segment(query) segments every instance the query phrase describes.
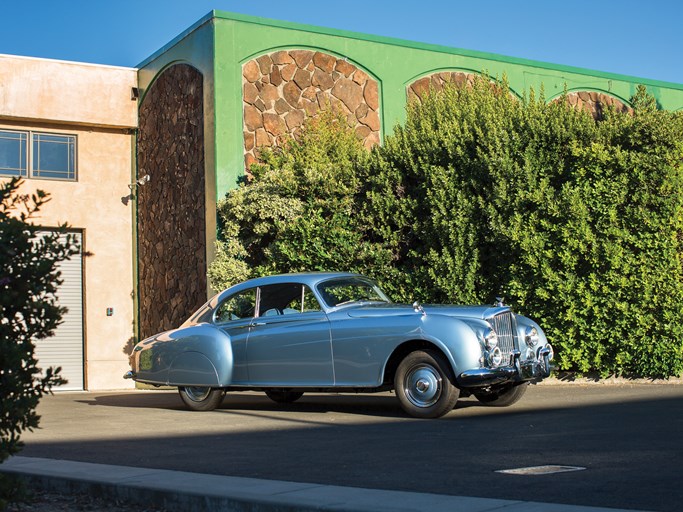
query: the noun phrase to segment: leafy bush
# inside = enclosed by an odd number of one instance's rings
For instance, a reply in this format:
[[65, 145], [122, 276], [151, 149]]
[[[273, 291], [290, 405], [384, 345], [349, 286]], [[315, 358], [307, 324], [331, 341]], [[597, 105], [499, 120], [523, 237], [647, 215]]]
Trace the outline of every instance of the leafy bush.
[[78, 248], [69, 236], [64, 243], [60, 241], [57, 234], [39, 238], [36, 233], [40, 228], [28, 222], [31, 218], [49, 198], [41, 191], [32, 196], [17, 194], [22, 180], [15, 178], [0, 185], [0, 445], [0, 462], [19, 452], [22, 446], [20, 436], [23, 431], [35, 429], [40, 422], [35, 410], [41, 397], [55, 386], [65, 382], [59, 374], [60, 369], [46, 368], [41, 372], [34, 354], [34, 341], [52, 335], [66, 310], [58, 305], [55, 295], [57, 288], [61, 282], [57, 264], [75, 254]]
[[632, 374], [655, 377], [680, 374], [683, 370], [682, 273], [683, 184], [681, 180], [683, 131], [680, 116], [656, 110], [643, 88], [633, 100], [634, 115], [608, 112], [605, 121], [597, 123], [585, 112], [573, 110], [564, 100], [548, 104], [532, 94], [521, 102], [509, 95], [505, 83], [495, 84], [479, 78], [472, 88], [449, 88], [409, 107], [406, 125], [398, 127], [374, 155], [369, 176], [372, 182], [367, 217], [382, 240], [390, 240], [400, 281], [387, 286], [403, 302], [415, 297], [427, 302], [491, 302], [495, 294], [504, 294], [516, 309], [538, 320], [557, 349], [560, 368], [614, 374]]
[[303, 137], [277, 151], [266, 152], [251, 181], [229, 194], [219, 207], [225, 225], [217, 259], [210, 272], [216, 288], [264, 273], [304, 270], [354, 270], [376, 277], [394, 300], [461, 303], [492, 302], [495, 295], [504, 295], [516, 309], [540, 322], [556, 349], [560, 368], [609, 374], [661, 377], [683, 373], [683, 267], [683, 116], [657, 110], [654, 100], [641, 87], [632, 101], [633, 115], [608, 111], [600, 122], [561, 99], [548, 104], [532, 91], [522, 100], [512, 96], [506, 84], [481, 77], [469, 88], [448, 87], [408, 106], [407, 120], [368, 155], [341, 118], [329, 113], [308, 123]]
[[656, 110], [642, 88], [633, 100], [634, 115], [613, 114], [600, 124], [590, 144], [571, 145], [572, 172], [557, 194], [557, 211], [552, 224], [532, 229], [547, 237], [550, 252], [528, 251], [520, 265], [528, 267], [530, 258], [545, 258], [536, 288], [541, 292], [529, 302], [529, 308], [541, 315], [559, 349], [561, 366], [568, 369], [653, 377], [680, 375], [683, 370], [683, 329], [681, 305], [683, 301], [683, 271], [681, 264], [683, 225], [683, 127], [680, 116]]
[[262, 152], [260, 164], [251, 167], [251, 177], [230, 193], [217, 205], [222, 227], [217, 247], [217, 257], [209, 269], [209, 279], [214, 288], [221, 289], [248, 278], [271, 273], [310, 270], [338, 270], [342, 261], [345, 269], [361, 271], [373, 267], [382, 257], [384, 251], [364, 241], [363, 220], [358, 214], [358, 206], [364, 202], [360, 194], [365, 180], [367, 152], [344, 117], [332, 111], [327, 111], [306, 121], [298, 140], [289, 139], [282, 148], [267, 149]]

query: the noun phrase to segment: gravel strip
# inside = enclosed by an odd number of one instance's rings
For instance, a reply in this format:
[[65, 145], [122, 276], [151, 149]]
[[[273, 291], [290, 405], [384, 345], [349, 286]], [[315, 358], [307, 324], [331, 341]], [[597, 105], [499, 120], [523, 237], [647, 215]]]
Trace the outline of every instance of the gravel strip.
[[24, 503], [13, 503], [8, 506], [7, 512], [122, 512], [165, 512], [165, 509], [129, 503], [117, 500], [113, 501], [84, 494], [71, 494], [67, 495], [58, 493], [36, 491]]

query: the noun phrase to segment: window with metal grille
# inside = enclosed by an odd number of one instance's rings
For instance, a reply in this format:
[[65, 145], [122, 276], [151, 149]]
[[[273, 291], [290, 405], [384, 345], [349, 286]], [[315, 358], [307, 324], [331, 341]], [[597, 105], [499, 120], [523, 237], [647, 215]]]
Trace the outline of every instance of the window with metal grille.
[[0, 174], [7, 176], [27, 176], [27, 132], [0, 131]]
[[[21, 176], [31, 178], [77, 181], [76, 136], [72, 135], [26, 131], [20, 131], [0, 130], [0, 175], [9, 176]], [[32, 142], [28, 144], [29, 137]]]

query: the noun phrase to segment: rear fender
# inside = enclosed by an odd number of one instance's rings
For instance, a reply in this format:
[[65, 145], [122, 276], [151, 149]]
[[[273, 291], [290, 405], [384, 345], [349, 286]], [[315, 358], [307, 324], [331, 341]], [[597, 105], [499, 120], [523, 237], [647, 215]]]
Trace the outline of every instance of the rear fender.
[[220, 385], [216, 368], [209, 358], [203, 354], [198, 352], [187, 351], [180, 354], [174, 359], [169, 370], [168, 379], [168, 383], [175, 386], [187, 385], [188, 386], [202, 386], [217, 387]]
[[234, 361], [230, 337], [223, 331], [207, 324], [199, 324], [166, 332], [139, 344], [135, 350], [135, 361], [134, 370], [139, 381], [177, 386], [202, 386], [223, 387], [229, 385], [232, 380]]

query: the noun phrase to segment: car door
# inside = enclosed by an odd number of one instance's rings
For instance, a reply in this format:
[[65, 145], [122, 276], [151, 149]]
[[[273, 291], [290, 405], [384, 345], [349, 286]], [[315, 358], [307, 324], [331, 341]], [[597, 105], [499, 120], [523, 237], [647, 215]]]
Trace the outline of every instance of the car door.
[[334, 378], [329, 321], [311, 292], [305, 285], [293, 283], [285, 283], [265, 286], [259, 289], [258, 317], [253, 321], [247, 342], [247, 355], [249, 379], [252, 385], [266, 386], [328, 386], [334, 384]]

